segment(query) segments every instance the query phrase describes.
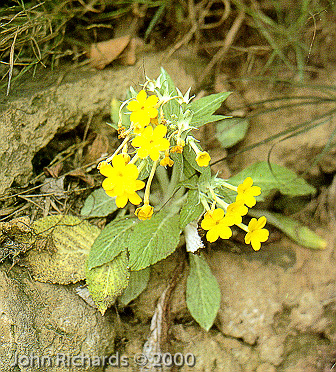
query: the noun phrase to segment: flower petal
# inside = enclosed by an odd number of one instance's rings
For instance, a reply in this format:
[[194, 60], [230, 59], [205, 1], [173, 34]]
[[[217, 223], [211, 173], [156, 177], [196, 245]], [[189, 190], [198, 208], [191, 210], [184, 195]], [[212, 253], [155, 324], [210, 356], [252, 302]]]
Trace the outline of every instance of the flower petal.
[[138, 205], [140, 204], [142, 200], [140, 196], [136, 193], [135, 192], [133, 193], [128, 195], [129, 197], [130, 202], [134, 205]]
[[99, 172], [106, 177], [110, 177], [111, 175], [111, 171], [113, 174], [113, 169], [111, 165], [105, 161], [103, 161], [102, 163], [101, 161], [99, 168]]
[[265, 216], [262, 216], [258, 219], [256, 227], [257, 229], [261, 229], [265, 226], [267, 221]]
[[217, 221], [221, 220], [224, 216], [224, 210], [220, 208], [215, 209], [212, 213], [212, 218], [216, 221]]
[[154, 95], [150, 95], [147, 99], [145, 103], [145, 106], [148, 107], [152, 107], [156, 105], [158, 101], [158, 97]]
[[122, 168], [121, 169], [125, 167], [125, 160], [123, 156], [119, 154], [119, 155], [114, 156], [112, 159], [112, 164], [114, 168], [118, 169]]
[[143, 106], [144, 106], [146, 101], [147, 95], [145, 91], [143, 90], [142, 90], [137, 94], [136, 99], [142, 107]]
[[206, 235], [206, 239], [210, 242], [212, 242], [216, 241], [219, 237], [219, 233], [217, 229], [212, 229], [208, 231]]
[[159, 125], [155, 128], [153, 132], [153, 136], [156, 138], [164, 137], [166, 135], [167, 131], [167, 127], [161, 124]]
[[141, 109], [141, 106], [138, 101], [134, 100], [133, 100], [128, 103], [127, 108], [130, 111], [137, 111]]
[[117, 196], [116, 200], [116, 204], [118, 208], [124, 208], [128, 201], [128, 197], [127, 194], [123, 193], [125, 194], [119, 195]]
[[221, 225], [219, 231], [219, 236], [223, 239], [229, 239], [232, 235], [232, 230], [227, 226], [225, 226]]

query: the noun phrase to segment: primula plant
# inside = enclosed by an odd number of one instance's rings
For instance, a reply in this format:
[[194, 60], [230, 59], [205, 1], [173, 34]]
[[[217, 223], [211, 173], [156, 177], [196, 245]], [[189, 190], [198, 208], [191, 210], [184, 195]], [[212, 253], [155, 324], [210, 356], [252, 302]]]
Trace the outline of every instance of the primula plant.
[[91, 296], [102, 313], [118, 298], [121, 303], [126, 304], [138, 296], [148, 283], [150, 266], [167, 257], [183, 244], [182, 235], [189, 255], [189, 269], [186, 298], [188, 307], [192, 315], [203, 328], [208, 330], [213, 323], [220, 305], [220, 293], [218, 285], [208, 266], [202, 251], [204, 245], [198, 233], [198, 226], [205, 230], [205, 238], [210, 244], [220, 239], [230, 239], [234, 225], [245, 231], [245, 243], [257, 252], [270, 235], [266, 227], [266, 217], [256, 210], [253, 218], [247, 216], [255, 204], [276, 187], [285, 195], [303, 195], [311, 193], [315, 190], [286, 168], [273, 165], [271, 170], [266, 162], [259, 163], [226, 180], [212, 174], [210, 166], [211, 158], [194, 137], [195, 130], [210, 122], [226, 122], [232, 119], [214, 114], [230, 93], [218, 93], [194, 101], [190, 96], [190, 89], [183, 95], [163, 69], [156, 80], [147, 79], [138, 92], [131, 88], [125, 101], [121, 103], [112, 99], [112, 126], [118, 131], [120, 145], [112, 155], [98, 165], [99, 172], [105, 177], [102, 183], [102, 189], [96, 190], [86, 201], [81, 214], [91, 217], [105, 215], [119, 210], [116, 218], [106, 225], [92, 245], [87, 264], [86, 279]]

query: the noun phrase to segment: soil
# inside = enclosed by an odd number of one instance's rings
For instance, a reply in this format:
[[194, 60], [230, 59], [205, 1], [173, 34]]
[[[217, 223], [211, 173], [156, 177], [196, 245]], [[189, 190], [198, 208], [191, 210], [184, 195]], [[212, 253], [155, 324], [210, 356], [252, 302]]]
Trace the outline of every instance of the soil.
[[[215, 74], [213, 91], [230, 90], [234, 91], [223, 110], [227, 113], [259, 113], [250, 117], [250, 126], [246, 137], [240, 144], [228, 150], [221, 148], [215, 136], [215, 125], [210, 125], [198, 134], [215, 161], [225, 157], [212, 168], [224, 178], [257, 161], [268, 160], [288, 167], [318, 187], [318, 193], [298, 211], [289, 201], [276, 196], [267, 203], [283, 202], [282, 211], [293, 213], [327, 240], [327, 248], [321, 251], [302, 248], [279, 232], [274, 232], [273, 237], [258, 253], [238, 242], [214, 244], [206, 250], [207, 259], [220, 285], [222, 300], [216, 322], [209, 332], [202, 330], [187, 311], [185, 299], [186, 268], [172, 295], [171, 306], [170, 350], [174, 353], [195, 354], [196, 367], [183, 366], [178, 371], [277, 372], [332, 372], [336, 362], [336, 268], [334, 251], [336, 242], [335, 184], [336, 161], [333, 137], [336, 129], [333, 104], [318, 102], [266, 112], [267, 104], [257, 109], [253, 104], [258, 101], [277, 97], [314, 95], [322, 100], [328, 93], [320, 87], [335, 84], [335, 70], [331, 68], [303, 86], [264, 82], [231, 82], [223, 72]], [[153, 52], [145, 56], [139, 55], [134, 66], [121, 66], [116, 63], [101, 71], [85, 67], [64, 66], [50, 76], [39, 72], [33, 77], [26, 74], [25, 80], [13, 83], [13, 94], [1, 102], [0, 140], [1, 216], [6, 218], [16, 211], [29, 216], [30, 220], [58, 209], [67, 213], [78, 214], [84, 199], [99, 181], [94, 161], [113, 150], [118, 140], [114, 131], [107, 126], [111, 97], [122, 98], [127, 87], [141, 82], [144, 68], [148, 76], [157, 77], [163, 53]], [[104, 316], [77, 295], [80, 290], [77, 284], [61, 285], [36, 282], [25, 267], [16, 265], [10, 270], [11, 263], [5, 260], [0, 267], [0, 371], [36, 371], [30, 367], [10, 368], [12, 354], [45, 354], [132, 355], [142, 352], [157, 303], [179, 259], [178, 252], [153, 267], [148, 288], [124, 310], [110, 308]], [[189, 53], [187, 48], [162, 63], [182, 92], [195, 85], [205, 60]], [[68, 199], [36, 195], [34, 199], [17, 200], [15, 193], [26, 191], [31, 196], [29, 182], [42, 182], [55, 171], [57, 177], [68, 173], [66, 181], [69, 190], [76, 190]], [[291, 137], [289, 128], [322, 117], [324, 123]], [[132, 364], [128, 367], [102, 367], [83, 369], [93, 371], [136, 371]], [[100, 152], [89, 153], [97, 136], [108, 139]], [[50, 167], [49, 162], [59, 155], [63, 156], [63, 171]], [[78, 169], [91, 162], [92, 168], [81, 173]], [[62, 371], [81, 371], [80, 367], [63, 367]], [[283, 132], [282, 136], [267, 142], [270, 137]], [[97, 225], [103, 226], [106, 220], [96, 220]], [[60, 368], [37, 369], [53, 372]], [[65, 161], [68, 153], [72, 162]]]

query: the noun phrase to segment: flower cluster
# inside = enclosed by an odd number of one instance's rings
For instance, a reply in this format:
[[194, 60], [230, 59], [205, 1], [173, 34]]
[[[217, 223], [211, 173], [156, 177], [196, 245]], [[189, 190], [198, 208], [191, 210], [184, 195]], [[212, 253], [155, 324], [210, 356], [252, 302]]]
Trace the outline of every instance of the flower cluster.
[[[264, 242], [268, 239], [269, 233], [264, 227], [266, 223], [266, 217], [262, 216], [258, 220], [254, 217], [247, 226], [242, 223], [242, 217], [248, 213], [248, 208], [253, 207], [256, 203], [255, 197], [261, 194], [261, 189], [257, 186], [253, 186], [253, 181], [251, 177], [247, 177], [244, 182], [236, 187], [227, 183], [223, 183], [224, 186], [236, 192], [237, 192], [235, 202], [229, 204], [225, 202], [216, 195], [211, 187], [208, 188], [213, 199], [212, 208], [209, 207], [205, 198], [202, 201], [207, 210], [201, 223], [201, 227], [205, 230], [208, 230], [206, 237], [209, 242], [214, 242], [220, 237], [223, 239], [229, 239], [232, 235], [232, 231], [230, 227], [234, 225], [238, 226], [247, 232], [245, 239], [245, 244], [251, 244], [254, 250], [259, 250], [262, 242]], [[217, 203], [221, 208], [215, 208]]]
[[[193, 122], [200, 126], [200, 116], [204, 110], [199, 102], [190, 104], [189, 91], [184, 95], [176, 88], [172, 88], [167, 78], [160, 76], [156, 81], [147, 80], [139, 94], [130, 88], [130, 98], [120, 104], [118, 113], [119, 121], [117, 125], [119, 138], [124, 140], [113, 154], [98, 166], [100, 173], [105, 176], [102, 186], [108, 196], [115, 197], [117, 207], [124, 208], [128, 202], [139, 207], [135, 211], [135, 215], [141, 220], [148, 220], [153, 216], [155, 195], [150, 198], [151, 187], [155, 174], [165, 195], [160, 207], [176, 196], [176, 204], [180, 209], [185, 197], [183, 186], [179, 197], [177, 191], [180, 185], [196, 190], [197, 194], [205, 209], [205, 213], [200, 226], [207, 231], [206, 237], [209, 242], [213, 242], [219, 238], [226, 239], [232, 237], [232, 226], [236, 225], [246, 231], [245, 242], [252, 245], [254, 250], [259, 250], [262, 242], [267, 240], [269, 233], [265, 228], [266, 218], [252, 219], [247, 226], [243, 224], [243, 218], [256, 203], [256, 198], [261, 192], [260, 187], [254, 186], [252, 178], [248, 177], [236, 187], [222, 180], [219, 187], [225, 187], [237, 193], [235, 201], [228, 204], [218, 196], [218, 178], [211, 178], [210, 166], [211, 156], [199, 146], [198, 142], [191, 133]], [[203, 104], [207, 107], [203, 125], [209, 117], [209, 99]], [[197, 175], [194, 185], [190, 179], [194, 179]], [[197, 119], [192, 121], [194, 113]], [[172, 172], [165, 168], [172, 167]], [[205, 177], [201, 182], [201, 175]]]
[[[195, 139], [188, 134], [191, 128], [183, 121], [174, 123], [170, 120], [166, 120], [164, 116], [164, 105], [173, 100], [189, 102], [181, 95], [174, 97], [152, 94], [148, 96], [143, 88], [137, 95], [123, 103], [120, 107], [118, 129], [119, 137], [125, 139], [112, 156], [99, 164], [100, 173], [107, 177], [103, 182], [102, 186], [108, 195], [116, 198], [116, 203], [119, 208], [124, 207], [128, 201], [135, 205], [139, 205], [142, 201], [137, 192], [145, 187], [145, 183], [138, 179], [140, 172], [145, 166], [145, 161], [149, 159], [153, 162], [151, 173], [152, 177], [148, 178], [142, 207], [138, 208], [134, 213], [142, 220], [150, 219], [153, 213], [153, 208], [149, 203], [150, 186], [157, 166], [172, 167], [174, 162], [170, 155], [172, 153], [182, 154], [186, 142], [195, 150], [195, 162], [201, 167], [207, 167], [210, 161], [210, 157], [208, 153], [199, 149], [195, 143]], [[123, 110], [126, 105], [130, 122], [129, 128], [123, 127]], [[133, 147], [133, 152], [128, 153], [129, 144]]]

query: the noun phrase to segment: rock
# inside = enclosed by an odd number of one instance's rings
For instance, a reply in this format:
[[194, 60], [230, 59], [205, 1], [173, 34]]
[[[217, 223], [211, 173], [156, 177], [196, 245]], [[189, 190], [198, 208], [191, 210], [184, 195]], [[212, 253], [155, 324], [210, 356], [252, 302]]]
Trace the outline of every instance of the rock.
[[[252, 252], [239, 255], [223, 251], [214, 251], [208, 257], [208, 261], [220, 286], [222, 298], [216, 324], [223, 335], [241, 340], [257, 351], [261, 362], [276, 366], [282, 365], [295, 349], [298, 358], [304, 360], [305, 354], [293, 345], [289, 349], [288, 342], [290, 335], [301, 334], [318, 339], [323, 333], [329, 340], [324, 343], [334, 342], [335, 338], [334, 324], [330, 320], [334, 315], [333, 309], [336, 271], [334, 259], [330, 259], [330, 250], [314, 251], [298, 247], [284, 238], [283, 244], [265, 244], [260, 252]], [[282, 267], [277, 264], [279, 247], [285, 245], [293, 251], [295, 259], [290, 266]], [[316, 361], [318, 357], [317, 353], [310, 352], [312, 359]], [[301, 372], [305, 370], [296, 369]]]
[[[0, 269], [0, 371], [5, 372], [14, 371], [10, 366], [17, 354], [21, 372], [46, 371], [41, 366], [38, 370], [38, 360], [42, 363], [41, 356], [51, 359], [52, 366], [45, 364], [47, 372], [61, 371], [55, 364], [65, 355], [75, 356], [83, 354], [91, 358], [98, 356], [109, 356], [114, 350], [114, 340], [116, 335], [113, 319], [107, 316], [103, 317], [94, 309], [88, 305], [69, 287], [36, 282], [31, 279], [27, 272], [15, 266], [7, 276], [4, 264]], [[81, 364], [75, 371], [102, 371], [103, 367], [91, 367]], [[73, 371], [73, 368], [62, 365], [62, 372]], [[34, 364], [28, 359], [35, 356]]]
[[[27, 83], [31, 90], [27, 90], [26, 86], [14, 86], [16, 94], [4, 104], [0, 105], [0, 180], [0, 194], [11, 185], [14, 180], [20, 184], [27, 182], [32, 170], [32, 160], [35, 154], [47, 144], [58, 132], [66, 132], [74, 128], [83, 120], [91, 115], [97, 120], [105, 123], [110, 110], [110, 103], [112, 96], [123, 99], [127, 88], [143, 80], [142, 72], [144, 68], [148, 77], [156, 78], [160, 72], [160, 54], [148, 54], [134, 66], [111, 68], [99, 72], [85, 68], [78, 70], [71, 69], [58, 71], [58, 79], [64, 77], [62, 83], [55, 81], [46, 86], [47, 78], [39, 75], [34, 79], [31, 75]], [[177, 59], [172, 58], [162, 65], [171, 76], [183, 93], [195, 83], [193, 78], [187, 74]]]

